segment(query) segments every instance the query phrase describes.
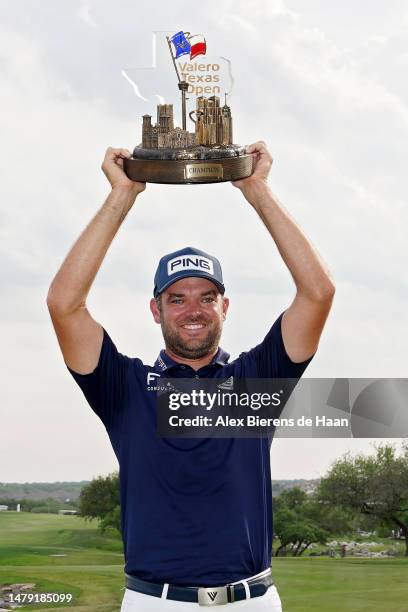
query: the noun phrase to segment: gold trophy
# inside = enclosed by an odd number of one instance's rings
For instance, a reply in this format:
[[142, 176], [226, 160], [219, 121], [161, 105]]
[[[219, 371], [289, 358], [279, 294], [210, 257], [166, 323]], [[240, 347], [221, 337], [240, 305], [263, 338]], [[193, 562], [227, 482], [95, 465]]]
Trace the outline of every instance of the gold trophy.
[[150, 115], [143, 115], [142, 134], [142, 143], [135, 147], [131, 158], [124, 160], [124, 168], [127, 175], [131, 180], [143, 182], [177, 184], [211, 183], [237, 180], [250, 176], [253, 170], [252, 156], [246, 153], [244, 146], [233, 144], [233, 135], [231, 110], [227, 103], [227, 94], [225, 94], [224, 105], [220, 106], [220, 98], [215, 95], [208, 97], [199, 95], [196, 99], [196, 108], [188, 114], [195, 127], [194, 132], [188, 132], [187, 127], [186, 94], [190, 84], [185, 80], [181, 79], [176, 61], [181, 55], [189, 55], [191, 61], [199, 55], [205, 55], [207, 47], [205, 39], [202, 35], [191, 35], [187, 32], [180, 31], [170, 37], [166, 36], [169, 49], [178, 80], [178, 87], [181, 93], [182, 127], [174, 127], [173, 104], [158, 104], [157, 109], [157, 123], [153, 125]]

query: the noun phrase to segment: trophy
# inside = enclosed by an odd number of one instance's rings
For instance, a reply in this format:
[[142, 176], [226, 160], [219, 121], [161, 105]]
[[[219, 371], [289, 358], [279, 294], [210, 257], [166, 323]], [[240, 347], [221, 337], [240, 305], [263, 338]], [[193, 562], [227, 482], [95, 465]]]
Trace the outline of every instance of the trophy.
[[194, 126], [194, 132], [187, 131], [186, 95], [190, 86], [183, 74], [181, 79], [176, 61], [180, 56], [188, 55], [191, 60], [206, 54], [207, 47], [205, 39], [202, 35], [192, 35], [188, 32], [179, 31], [166, 39], [177, 77], [181, 98], [182, 127], [174, 127], [173, 104], [157, 104], [157, 123], [153, 125], [151, 116], [147, 114], [143, 115], [141, 144], [135, 147], [131, 158], [124, 160], [124, 170], [130, 180], [155, 183], [182, 184], [211, 183], [237, 180], [250, 176], [253, 170], [253, 157], [245, 152], [245, 147], [233, 143], [233, 134], [231, 109], [227, 102], [227, 93], [224, 94], [224, 104], [221, 106], [219, 96], [213, 95], [208, 97], [201, 95], [196, 97], [196, 108], [188, 114]]

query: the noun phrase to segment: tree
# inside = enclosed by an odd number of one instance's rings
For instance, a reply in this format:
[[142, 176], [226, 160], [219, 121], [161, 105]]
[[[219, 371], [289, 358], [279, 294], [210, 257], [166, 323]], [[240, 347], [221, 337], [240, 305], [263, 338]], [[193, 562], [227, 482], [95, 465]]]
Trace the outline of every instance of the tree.
[[107, 513], [100, 522], [99, 527], [102, 533], [104, 533], [108, 527], [112, 527], [116, 529], [121, 533], [121, 510], [120, 505], [116, 505], [114, 509]]
[[345, 513], [335, 509], [328, 513], [326, 508], [313, 496], [309, 496], [297, 486], [281, 493], [274, 501], [274, 533], [279, 537], [280, 543], [275, 553], [276, 557], [289, 546], [293, 556], [301, 556], [312, 543], [325, 543], [331, 533], [348, 530], [349, 526], [348, 518]]
[[104, 477], [101, 476], [93, 480], [81, 490], [79, 501], [79, 509], [80, 515], [91, 520], [97, 517], [100, 521], [99, 527], [103, 533], [109, 526], [114, 527], [121, 531], [120, 516], [120, 505], [119, 474], [116, 472]]
[[359, 454], [352, 456], [349, 452], [342, 458], [334, 462], [327, 476], [321, 479], [318, 491], [318, 497], [327, 507], [340, 506], [346, 510], [365, 515], [379, 521], [382, 526], [400, 528], [406, 543], [405, 555], [408, 556], [408, 443], [404, 441], [401, 453], [398, 457], [395, 448], [392, 444], [377, 445], [375, 454], [370, 456]]

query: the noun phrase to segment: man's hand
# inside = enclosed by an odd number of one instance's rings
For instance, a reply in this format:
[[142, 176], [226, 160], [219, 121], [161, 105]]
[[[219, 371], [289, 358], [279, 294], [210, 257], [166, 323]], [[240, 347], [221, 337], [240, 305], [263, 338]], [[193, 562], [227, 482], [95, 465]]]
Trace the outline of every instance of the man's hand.
[[146, 187], [146, 183], [142, 182], [136, 182], [129, 179], [126, 175], [123, 169], [125, 158], [130, 158], [131, 154], [129, 150], [121, 148], [113, 148], [109, 147], [106, 152], [104, 160], [102, 164], [102, 169], [113, 189], [120, 187], [128, 188], [135, 196], [144, 191]]
[[233, 185], [241, 190], [248, 201], [255, 190], [260, 187], [264, 187], [267, 183], [268, 176], [273, 162], [272, 158], [264, 141], [259, 141], [246, 147], [246, 152], [252, 155], [254, 167], [254, 170], [251, 176], [237, 181], [232, 181]]

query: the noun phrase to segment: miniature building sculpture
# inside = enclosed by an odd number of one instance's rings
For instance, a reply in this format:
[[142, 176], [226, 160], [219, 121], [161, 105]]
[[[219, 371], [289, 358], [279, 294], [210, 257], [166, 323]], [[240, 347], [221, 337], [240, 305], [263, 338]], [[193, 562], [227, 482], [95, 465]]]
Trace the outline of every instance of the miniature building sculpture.
[[163, 104], [157, 106], [157, 121], [155, 125], [152, 124], [150, 115], [143, 115], [142, 136], [142, 148], [182, 148], [196, 145], [211, 146], [227, 146], [232, 143], [232, 119], [230, 107], [226, 103], [220, 108], [220, 97], [214, 96], [207, 98], [201, 96], [196, 99], [196, 108], [195, 133], [189, 132], [178, 127], [174, 128], [173, 109], [173, 104]]
[[196, 100], [197, 106], [196, 113], [197, 117], [196, 126], [196, 144], [210, 146], [225, 145], [232, 144], [232, 119], [230, 107], [225, 103], [223, 107], [220, 107], [220, 101], [218, 96], [212, 96], [208, 98], [201, 96]]

